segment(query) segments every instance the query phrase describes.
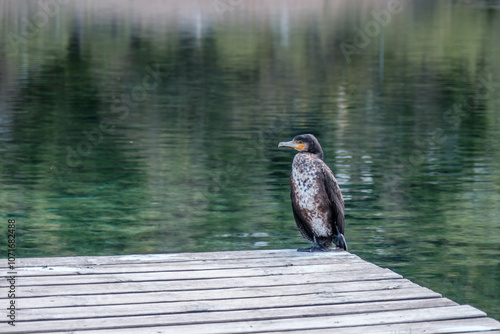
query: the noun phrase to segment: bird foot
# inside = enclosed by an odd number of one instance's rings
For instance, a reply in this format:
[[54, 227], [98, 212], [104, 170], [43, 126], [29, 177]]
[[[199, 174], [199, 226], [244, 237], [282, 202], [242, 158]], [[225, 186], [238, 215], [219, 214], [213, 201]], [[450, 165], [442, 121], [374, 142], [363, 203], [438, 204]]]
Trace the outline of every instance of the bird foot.
[[346, 251], [348, 250], [346, 240], [345, 242], [345, 238], [342, 233], [341, 235], [339, 232], [339, 234], [333, 237], [333, 243], [335, 244], [336, 248], [342, 249]]

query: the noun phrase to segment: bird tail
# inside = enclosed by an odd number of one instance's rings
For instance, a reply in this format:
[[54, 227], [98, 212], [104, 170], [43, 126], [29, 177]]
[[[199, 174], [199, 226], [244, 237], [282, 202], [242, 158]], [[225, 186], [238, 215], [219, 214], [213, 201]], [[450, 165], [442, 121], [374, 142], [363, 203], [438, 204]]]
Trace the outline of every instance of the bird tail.
[[336, 246], [345, 250], [345, 251], [349, 251], [348, 250], [347, 244], [345, 238], [343, 234], [340, 233], [337, 235]]

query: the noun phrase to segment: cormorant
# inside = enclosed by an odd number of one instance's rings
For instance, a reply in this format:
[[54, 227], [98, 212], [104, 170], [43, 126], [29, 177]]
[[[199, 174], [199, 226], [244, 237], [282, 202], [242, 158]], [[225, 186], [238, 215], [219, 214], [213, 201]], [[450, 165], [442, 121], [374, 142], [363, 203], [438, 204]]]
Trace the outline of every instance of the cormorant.
[[298, 250], [304, 252], [329, 251], [332, 246], [332, 242], [339, 248], [347, 250], [347, 246], [344, 236], [344, 201], [338, 183], [329, 167], [323, 161], [323, 151], [318, 141], [312, 133], [295, 136], [290, 142], [280, 142], [278, 147], [286, 146], [291, 147], [299, 151], [294, 157], [290, 180], [292, 209], [297, 226], [305, 239], [313, 242], [312, 247]]

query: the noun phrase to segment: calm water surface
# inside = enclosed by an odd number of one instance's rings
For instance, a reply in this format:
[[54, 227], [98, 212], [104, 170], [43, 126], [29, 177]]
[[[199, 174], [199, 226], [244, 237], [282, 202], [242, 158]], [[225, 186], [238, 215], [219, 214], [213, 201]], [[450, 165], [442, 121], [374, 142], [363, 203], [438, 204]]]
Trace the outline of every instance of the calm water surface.
[[0, 2], [0, 220], [17, 219], [17, 252], [20, 257], [59, 256], [293, 248], [308, 246], [296, 228], [290, 206], [288, 180], [294, 151], [276, 148], [278, 143], [301, 133], [315, 133], [324, 148], [325, 160], [339, 180], [346, 204], [346, 237], [351, 251], [365, 259], [389, 268], [460, 303], [470, 303], [500, 320], [500, 3], [492, 1], [403, 1], [390, 17], [372, 14], [388, 12], [387, 1], [315, 1], [231, 2], [231, 7], [220, 1], [188, 2], [78, 1], [50, 8], [46, 14], [35, 2], [7, 0]]

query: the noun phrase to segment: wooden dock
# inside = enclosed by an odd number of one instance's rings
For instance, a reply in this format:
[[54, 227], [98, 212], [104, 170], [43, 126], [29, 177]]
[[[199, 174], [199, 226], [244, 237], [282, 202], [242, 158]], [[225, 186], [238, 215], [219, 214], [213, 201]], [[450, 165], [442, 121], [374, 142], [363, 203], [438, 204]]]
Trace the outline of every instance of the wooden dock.
[[[294, 250], [259, 250], [253, 251], [88, 257], [36, 258], [17, 259], [15, 290], [16, 319], [15, 326], [7, 325], [5, 314], [10, 301], [7, 297], [8, 281], [4, 278], [0, 285], [0, 304], [4, 314], [0, 329], [1, 333], [159, 333], [308, 333], [395, 333], [500, 333], [500, 322], [487, 317], [485, 313], [469, 305], [459, 305], [435, 292], [415, 284], [392, 271], [367, 262], [352, 254], [341, 251], [326, 253], [299, 253]], [[7, 269], [3, 263], [3, 275], [7, 277]]]

